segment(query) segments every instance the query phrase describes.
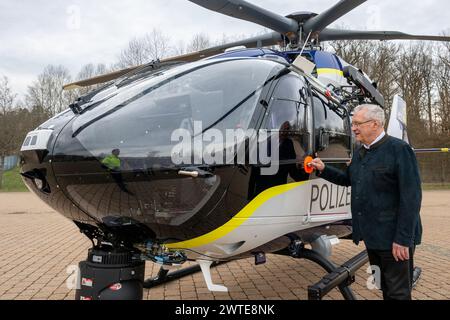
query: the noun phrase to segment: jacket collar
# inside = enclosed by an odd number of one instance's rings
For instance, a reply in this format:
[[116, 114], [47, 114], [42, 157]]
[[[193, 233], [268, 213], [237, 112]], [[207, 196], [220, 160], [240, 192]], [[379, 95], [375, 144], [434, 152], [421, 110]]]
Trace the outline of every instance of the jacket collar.
[[384, 130], [383, 131], [370, 145], [363, 144], [363, 147], [367, 148], [365, 149], [370, 149], [370, 148], [381, 140], [382, 140], [382, 139], [386, 134]]
[[385, 134], [383, 138], [371, 146], [370, 149], [367, 149], [363, 146], [360, 147], [359, 152], [361, 158], [362, 160], [369, 151], [369, 153], [375, 150], [385, 143], [390, 137], [388, 134]]

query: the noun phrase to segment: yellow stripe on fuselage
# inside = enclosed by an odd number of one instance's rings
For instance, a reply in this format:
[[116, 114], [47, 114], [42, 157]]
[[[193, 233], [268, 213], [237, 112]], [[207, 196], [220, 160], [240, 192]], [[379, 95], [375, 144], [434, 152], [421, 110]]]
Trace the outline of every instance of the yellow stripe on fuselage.
[[166, 247], [170, 249], [185, 249], [203, 246], [213, 242], [225, 236], [235, 230], [251, 217], [257, 209], [270, 199], [287, 192], [304, 184], [308, 181], [303, 182], [293, 183], [274, 187], [264, 191], [244, 207], [240, 212], [224, 225], [214, 230], [209, 233], [193, 239], [176, 243], [167, 244]]
[[442, 148], [441, 151], [444, 152], [449, 152], [450, 149], [448, 148]]
[[317, 73], [318, 75], [327, 74], [334, 74], [342, 76], [344, 76], [344, 74], [342, 70], [329, 68], [319, 68], [317, 69]]

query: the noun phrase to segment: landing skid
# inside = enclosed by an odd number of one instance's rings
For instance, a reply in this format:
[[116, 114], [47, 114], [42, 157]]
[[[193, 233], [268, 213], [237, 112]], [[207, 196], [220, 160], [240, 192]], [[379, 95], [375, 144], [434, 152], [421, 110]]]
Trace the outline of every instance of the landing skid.
[[[308, 287], [308, 296], [309, 300], [320, 300], [335, 287], [339, 287], [339, 289], [346, 300], [357, 300], [349, 286], [354, 282], [354, 273], [368, 262], [368, 257], [365, 251], [356, 256], [340, 267], [338, 267], [329, 260], [320, 254], [312, 250], [305, 248], [302, 243], [297, 246], [290, 246], [290, 248], [274, 253], [275, 254], [289, 256], [299, 259], [305, 259], [313, 262], [321, 266], [329, 274], [322, 279], [319, 283]], [[149, 289], [180, 278], [202, 271], [200, 265], [195, 265], [178, 270], [170, 272], [162, 267], [156, 277], [148, 279], [144, 282], [144, 288]], [[222, 264], [227, 262], [220, 262], [218, 263], [213, 263], [212, 267]]]
[[[341, 266], [337, 266], [328, 259], [312, 250], [306, 249], [302, 243], [295, 245], [295, 241], [289, 248], [275, 254], [289, 255], [295, 258], [308, 260], [318, 264], [329, 273], [318, 282], [312, 286], [308, 286], [308, 300], [321, 300], [332, 290], [337, 287], [338, 287], [345, 300], [357, 300], [350, 287], [355, 281], [355, 274], [358, 270], [369, 262], [368, 254], [365, 250], [349, 260]], [[416, 287], [421, 275], [422, 271], [420, 267], [415, 267], [413, 275], [413, 289]]]
[[413, 277], [413, 283], [412, 287], [413, 289], [417, 286], [418, 282], [419, 281], [421, 276], [422, 270], [420, 267], [416, 267], [414, 268]]
[[[355, 280], [355, 272], [365, 265], [369, 260], [366, 252], [364, 251], [359, 254], [339, 267], [334, 266], [330, 261], [325, 259], [326, 263], [325, 265], [320, 264], [329, 274], [325, 276], [322, 280], [315, 284], [308, 287], [308, 296], [309, 300], [320, 300], [334, 288], [338, 287], [345, 300], [357, 300], [350, 287], [350, 286]], [[316, 258], [314, 250], [307, 252], [308, 260], [312, 257]], [[320, 255], [318, 259], [323, 259]]]
[[[195, 265], [178, 270], [170, 272], [162, 267], [160, 269], [157, 276], [153, 278], [148, 279], [144, 281], [144, 288], [149, 289], [166, 283], [171, 281], [176, 280], [189, 275], [194, 274], [202, 270], [201, 269], [200, 265]], [[225, 262], [216, 262], [211, 265], [211, 267], [214, 267], [224, 263]]]
[[[360, 253], [339, 267], [322, 255], [312, 250], [305, 248], [303, 244], [294, 242], [289, 248], [273, 254], [288, 256], [298, 259], [305, 259], [315, 263], [322, 267], [328, 274], [323, 277], [320, 281], [315, 284], [308, 287], [308, 300], [321, 300], [334, 288], [338, 287], [345, 300], [356, 300], [356, 297], [350, 287], [351, 284], [355, 282], [355, 273], [362, 267], [367, 264], [369, 260], [366, 251]], [[202, 271], [200, 265], [194, 265], [178, 270], [169, 272], [166, 268], [161, 267], [156, 277], [145, 280], [143, 287], [149, 289], [192, 274]], [[421, 275], [422, 269], [418, 267], [414, 268], [413, 282], [413, 288], [416, 286]], [[228, 262], [213, 262], [211, 267], [217, 266]]]
[[334, 288], [338, 287], [345, 300], [356, 300], [356, 297], [350, 287], [350, 286], [355, 280], [354, 273], [369, 261], [368, 257], [365, 251], [354, 257], [340, 267], [337, 266], [324, 256], [312, 250], [305, 248], [303, 243], [299, 242], [298, 243], [294, 242], [289, 248], [275, 253], [276, 254], [290, 256], [297, 259], [305, 259], [315, 263], [322, 267], [328, 274], [317, 283], [308, 287], [308, 300], [320, 300]]

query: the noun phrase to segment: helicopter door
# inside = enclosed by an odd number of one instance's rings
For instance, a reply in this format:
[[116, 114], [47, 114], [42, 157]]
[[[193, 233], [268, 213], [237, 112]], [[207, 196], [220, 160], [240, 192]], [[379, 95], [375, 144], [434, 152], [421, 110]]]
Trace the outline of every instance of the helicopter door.
[[[280, 139], [280, 151], [279, 158], [281, 163], [296, 164], [302, 163], [305, 156], [309, 151], [309, 137], [307, 128], [308, 92], [305, 81], [294, 74], [290, 74], [280, 79], [274, 90], [270, 102], [268, 115], [265, 128], [270, 132], [278, 132]], [[285, 148], [284, 144], [287, 140], [289, 147], [292, 143], [292, 148]]]
[[306, 155], [309, 154], [309, 137], [307, 128], [308, 94], [307, 86], [303, 79], [294, 74], [289, 74], [280, 79], [275, 88], [272, 95], [269, 106], [269, 111], [266, 118], [264, 128], [270, 133], [278, 133], [279, 137], [278, 142], [279, 145], [273, 150], [278, 150], [279, 164], [280, 164], [278, 172], [272, 179], [279, 185], [297, 181], [307, 180], [309, 178], [304, 172], [302, 164]]
[[342, 108], [337, 109], [330, 105], [326, 98], [317, 93], [314, 93], [313, 98], [314, 108], [313, 106], [314, 124], [314, 152], [318, 154], [318, 156], [326, 162], [341, 169], [345, 168], [346, 163], [350, 161], [352, 153], [351, 148], [352, 138], [350, 120], [348, 113]]
[[[278, 158], [271, 157], [272, 166], [275, 162], [278, 166], [275, 173], [270, 175], [265, 173], [261, 170], [261, 166], [252, 166], [252, 171], [249, 186], [249, 199], [252, 199], [262, 192], [273, 187], [297, 181], [304, 181], [309, 179], [309, 175], [305, 173], [303, 168], [304, 156], [310, 154], [310, 136], [307, 129], [307, 123], [309, 108], [308, 102], [309, 100], [307, 86], [304, 80], [295, 74], [291, 73], [281, 78], [276, 85], [271, 95], [268, 111], [265, 116], [261, 129], [269, 134], [265, 137], [270, 137], [267, 144], [268, 151], [277, 153]], [[276, 146], [271, 145], [276, 142]]]

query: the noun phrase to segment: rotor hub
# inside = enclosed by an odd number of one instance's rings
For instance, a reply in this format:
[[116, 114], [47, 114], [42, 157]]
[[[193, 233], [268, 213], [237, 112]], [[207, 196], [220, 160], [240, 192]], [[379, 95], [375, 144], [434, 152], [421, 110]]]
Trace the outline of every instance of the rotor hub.
[[305, 11], [299, 11], [301, 12], [296, 12], [291, 14], [285, 17], [295, 20], [300, 24], [302, 24], [306, 22], [306, 21], [318, 15], [319, 14], [311, 12]]

